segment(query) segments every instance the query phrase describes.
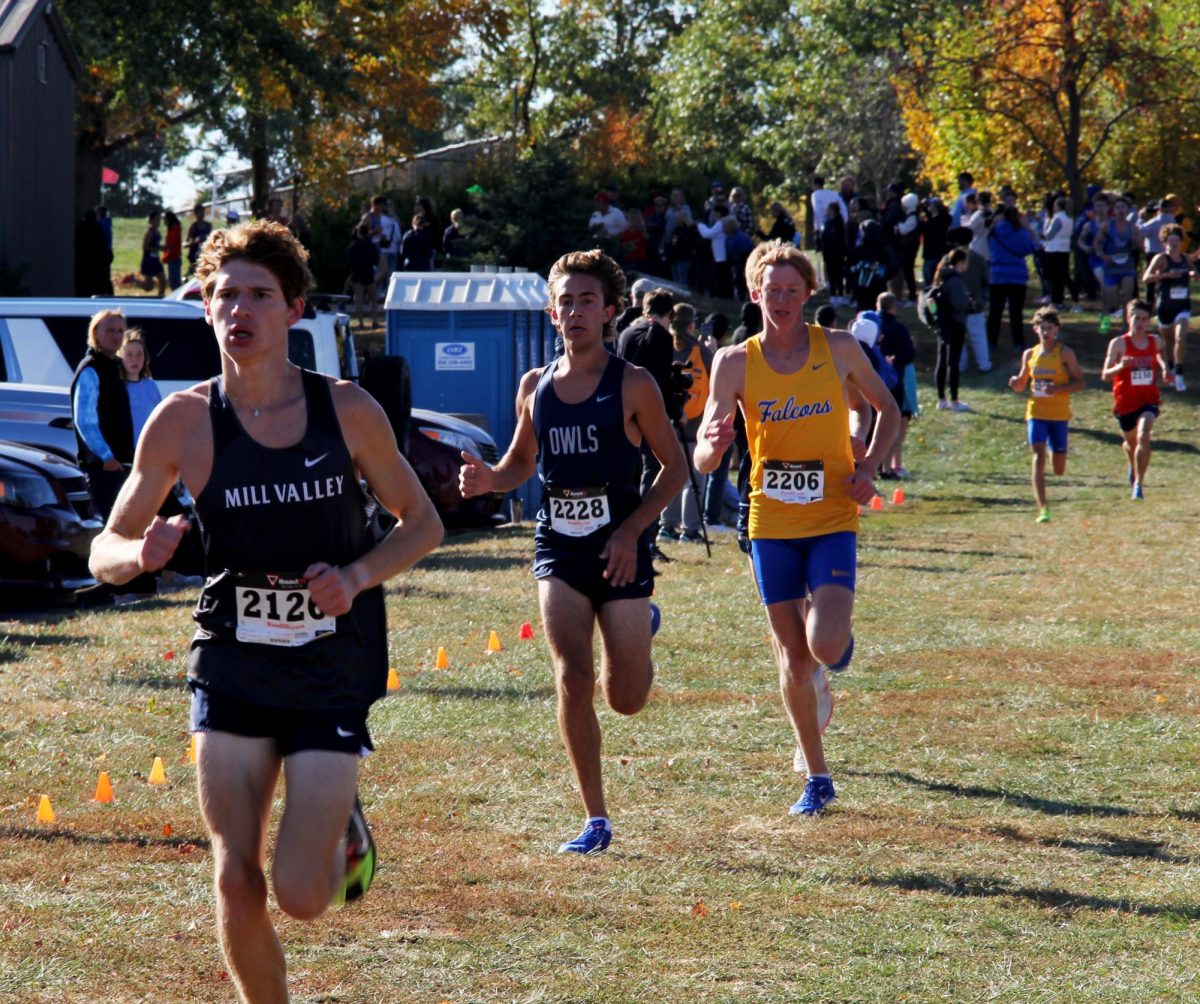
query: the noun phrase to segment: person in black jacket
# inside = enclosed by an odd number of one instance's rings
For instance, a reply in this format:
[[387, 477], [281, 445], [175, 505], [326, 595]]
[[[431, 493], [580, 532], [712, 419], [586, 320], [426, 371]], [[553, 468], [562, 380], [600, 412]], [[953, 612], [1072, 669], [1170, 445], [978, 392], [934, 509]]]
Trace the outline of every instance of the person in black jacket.
[[[937, 409], [967, 412], [971, 410], [966, 404], [958, 400], [960, 359], [966, 332], [966, 318], [970, 310], [970, 298], [962, 276], [968, 266], [968, 254], [963, 248], [956, 248], [946, 255], [938, 267], [934, 283], [937, 308], [938, 350], [935, 374], [938, 398]], [[946, 400], [947, 378], [949, 383], [950, 401]]]
[[899, 378], [892, 391], [901, 413], [900, 426], [890, 454], [884, 457], [884, 464], [880, 469], [880, 477], [906, 479], [909, 475], [902, 462], [902, 452], [908, 426], [916, 410], [915, 392], [910, 400], [907, 388], [910, 383], [915, 389], [915, 377], [909, 376], [913, 371], [916, 353], [913, 340], [907, 328], [898, 318], [899, 299], [889, 292], [880, 295], [877, 301], [877, 312], [881, 321], [879, 339], [877, 346], [881, 354], [892, 366]]
[[[668, 327], [670, 317], [674, 302], [671, 291], [658, 287], [646, 295], [643, 301], [643, 317], [621, 332], [618, 337], [617, 354], [625, 360], [648, 370], [658, 386], [673, 424], [678, 425], [682, 415], [682, 400], [673, 400], [671, 381], [674, 341]], [[650, 492], [661, 466], [652, 450], [643, 442], [642, 451], [643, 464], [640, 488], [643, 498]], [[652, 527], [652, 539], [657, 538], [660, 527], [657, 519]]]
[[412, 219], [412, 228], [404, 233], [400, 245], [401, 271], [433, 271], [435, 250], [433, 239], [425, 215], [418, 213]]

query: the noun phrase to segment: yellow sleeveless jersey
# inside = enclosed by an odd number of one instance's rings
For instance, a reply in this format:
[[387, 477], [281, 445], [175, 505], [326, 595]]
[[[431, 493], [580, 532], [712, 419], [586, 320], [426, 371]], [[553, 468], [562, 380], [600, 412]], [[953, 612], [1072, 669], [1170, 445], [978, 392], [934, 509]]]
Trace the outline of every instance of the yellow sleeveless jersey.
[[1044, 387], [1049, 384], [1064, 386], [1071, 381], [1062, 359], [1062, 345], [1057, 342], [1049, 352], [1044, 352], [1040, 344], [1033, 348], [1029, 366], [1031, 396], [1027, 402], [1026, 419], [1057, 421], [1069, 420], [1071, 416], [1070, 395], [1047, 396]]
[[691, 374], [693, 380], [687, 401], [684, 407], [684, 417], [689, 421], [695, 420], [701, 417], [709, 395], [709, 385], [710, 379], [708, 371], [705, 367], [700, 345], [695, 343], [691, 349], [684, 370]]
[[791, 374], [776, 373], [764, 358], [760, 334], [747, 341], [746, 372], [742, 401], [751, 458], [749, 535], [751, 539], [789, 539], [858, 530], [857, 504], [848, 496], [846, 482], [855, 470], [849, 439], [849, 412], [824, 328], [809, 324], [809, 357], [803, 369]]

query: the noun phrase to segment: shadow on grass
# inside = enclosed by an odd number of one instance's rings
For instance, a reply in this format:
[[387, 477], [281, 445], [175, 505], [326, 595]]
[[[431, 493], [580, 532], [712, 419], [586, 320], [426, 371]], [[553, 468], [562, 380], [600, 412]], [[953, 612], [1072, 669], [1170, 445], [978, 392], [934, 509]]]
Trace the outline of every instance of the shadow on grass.
[[988, 832], [1012, 841], [1047, 848], [1058, 848], [1099, 854], [1105, 856], [1160, 861], [1168, 864], [1193, 865], [1200, 859], [1189, 856], [1177, 855], [1165, 850], [1163, 842], [1105, 833], [1094, 833], [1090, 839], [1073, 839], [1031, 836], [1009, 826], [990, 827]]
[[51, 843], [63, 841], [79, 845], [94, 845], [98, 846], [123, 845], [138, 847], [155, 847], [178, 849], [189, 846], [208, 851], [210, 844], [209, 839], [205, 837], [128, 835], [80, 833], [56, 827], [51, 829], [7, 826], [0, 828], [0, 839], [23, 839]]
[[0, 663], [26, 657], [21, 649], [41, 647], [55, 648], [65, 645], [89, 645], [96, 639], [91, 635], [68, 635], [56, 634], [48, 636], [8, 632], [0, 636]]
[[145, 674], [139, 675], [130, 675], [110, 674], [105, 681], [109, 685], [129, 689], [177, 690], [182, 693], [188, 689], [186, 679], [174, 674], [167, 676]]
[[532, 554], [524, 554], [507, 556], [501, 555], [460, 554], [450, 551], [436, 551], [421, 560], [419, 567], [424, 570], [437, 571], [480, 571], [523, 568], [530, 566]]
[[[990, 557], [996, 556], [997, 552], [990, 550], [981, 550], [959, 549], [929, 546], [906, 546], [890, 542], [876, 545], [859, 543], [859, 553], [872, 550], [887, 551], [914, 552], [924, 554], [945, 554], [957, 556]], [[1007, 557], [1016, 558], [1028, 557], [1029, 555], [1014, 551], [1005, 553]]]
[[[1072, 424], [1070, 428], [1071, 438], [1080, 437], [1113, 446], [1119, 446], [1124, 439], [1119, 431], [1110, 431]], [[1169, 439], [1153, 438], [1153, 451], [1200, 455], [1200, 449], [1192, 443]], [[1024, 426], [1026, 422], [1025, 418], [998, 414], [987, 414], [990, 419], [1018, 424]]]
[[947, 793], [958, 797], [991, 799], [1054, 816], [1085, 815], [1103, 817], [1133, 817], [1140, 814], [1126, 807], [1098, 804], [1070, 802], [1043, 798], [997, 788], [961, 785], [924, 779], [902, 771], [886, 771], [880, 772], [848, 770], [844, 773], [854, 776], [899, 782], [930, 791]]
[[1139, 903], [1129, 899], [1076, 894], [1062, 889], [1018, 886], [1006, 879], [983, 876], [955, 876], [949, 879], [926, 873], [900, 873], [887, 877], [874, 877], [858, 880], [862, 885], [878, 888], [892, 888], [908, 891], [933, 892], [952, 897], [1024, 899], [1040, 907], [1072, 913], [1083, 910], [1151, 917], [1164, 916], [1192, 922], [1200, 920], [1200, 906]]
[[461, 594], [455, 594], [445, 590], [430, 589], [408, 582], [398, 584], [392, 583], [387, 584], [386, 592], [389, 597], [400, 598], [416, 598], [443, 601], [461, 598]]
[[547, 699], [555, 696], [555, 689], [551, 687], [540, 687], [532, 689], [523, 689], [515, 687], [467, 687], [463, 686], [439, 687], [420, 684], [406, 686], [403, 692], [441, 698], [463, 700], [493, 700], [526, 701]]

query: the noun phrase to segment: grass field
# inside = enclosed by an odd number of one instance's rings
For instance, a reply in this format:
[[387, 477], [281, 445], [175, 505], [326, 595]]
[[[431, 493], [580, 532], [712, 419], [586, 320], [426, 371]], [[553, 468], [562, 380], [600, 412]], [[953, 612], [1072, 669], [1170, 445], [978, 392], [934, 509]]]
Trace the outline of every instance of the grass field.
[[[1010, 367], [965, 380], [971, 416], [934, 411], [927, 373], [921, 375], [924, 413], [909, 435], [907, 503], [863, 519], [854, 667], [834, 682], [838, 706], [825, 742], [841, 797], [822, 819], [798, 821], [785, 813], [800, 791], [760, 610], [745, 562], [725, 535], [708, 561], [701, 548], [677, 545], [657, 589], [665, 620], [656, 644], [657, 681], [648, 709], [630, 720], [603, 710], [604, 764], [616, 835], [608, 855], [585, 860], [557, 858], [555, 844], [578, 830], [581, 812], [555, 728], [552, 681], [544, 641], [517, 641], [519, 624], [536, 620], [529, 527], [455, 536], [389, 590], [391, 658], [403, 685], [371, 714], [378, 751], [363, 764], [360, 786], [384, 865], [363, 902], [308, 926], [279, 918], [294, 1000], [310, 1002], [1078, 1002], [1188, 1002], [1200, 999], [1200, 731], [1200, 627], [1195, 616], [1197, 411], [1194, 394], [1167, 398], [1143, 504], [1131, 504], [1108, 395], [1096, 376], [1102, 339], [1080, 326], [1071, 333], [1090, 381], [1077, 400], [1068, 476], [1050, 482], [1051, 524], [1035, 524], [1020, 401], [1004, 386]], [[127, 608], [4, 615], [0, 623], [0, 1001], [228, 1001], [233, 993], [215, 944], [209, 858], [187, 759], [185, 669], [192, 596], [175, 593]], [[91, 802], [99, 770], [111, 772], [116, 804]], [[34, 823], [41, 794], [51, 796], [58, 822]], [[168, 785], [146, 784], [154, 756], [166, 761]], [[497, 630], [505, 651], [484, 655], [489, 630]], [[433, 669], [437, 646], [448, 649], [450, 669]]]

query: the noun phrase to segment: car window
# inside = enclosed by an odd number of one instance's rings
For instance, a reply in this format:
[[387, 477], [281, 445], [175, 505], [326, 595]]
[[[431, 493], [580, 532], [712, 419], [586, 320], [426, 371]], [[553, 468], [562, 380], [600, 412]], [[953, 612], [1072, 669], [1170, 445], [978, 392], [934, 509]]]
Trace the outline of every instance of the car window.
[[[156, 380], [193, 382], [206, 379], [220, 372], [220, 354], [211, 328], [198, 314], [195, 318], [185, 317], [150, 318], [129, 316], [128, 323], [141, 329], [147, 344], [152, 375]], [[48, 317], [43, 320], [70, 367], [76, 366], [86, 350], [87, 317]], [[63, 383], [56, 379], [47, 383]], [[71, 383], [69, 374], [66, 383]]]
[[[42, 319], [30, 318], [9, 318], [7, 324], [21, 382], [63, 386], [67, 386], [71, 383], [74, 367], [82, 356], [82, 349], [77, 357], [66, 356], [65, 360], [47, 349]], [[82, 343], [86, 344], [87, 318], [82, 320]]]

